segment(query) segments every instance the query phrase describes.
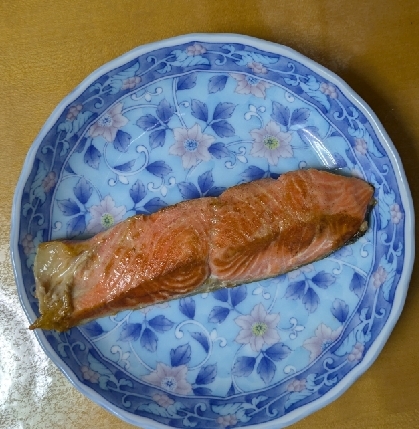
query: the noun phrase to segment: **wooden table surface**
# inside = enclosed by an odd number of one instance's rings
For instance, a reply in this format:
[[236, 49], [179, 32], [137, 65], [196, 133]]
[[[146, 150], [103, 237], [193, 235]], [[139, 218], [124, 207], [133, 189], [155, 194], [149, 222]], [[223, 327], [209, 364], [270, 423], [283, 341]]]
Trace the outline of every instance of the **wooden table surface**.
[[[139, 45], [182, 34], [196, 32], [241, 33], [289, 46], [338, 74], [365, 100], [378, 116], [400, 154], [415, 202], [419, 201], [418, 171], [419, 155], [419, 2], [415, 0], [354, 0], [350, 2], [338, 0], [251, 0], [160, 0], [60, 0], [3, 0], [0, 4], [0, 157], [1, 162], [0, 211], [0, 428], [67, 428], [78, 429], [96, 427], [121, 429], [131, 427], [81, 395], [43, 353], [31, 332], [26, 329], [27, 321], [18, 301], [10, 260], [9, 238], [12, 197], [27, 151], [53, 109], [71, 90], [96, 68]], [[296, 429], [358, 428], [391, 429], [419, 428], [419, 269], [415, 266], [404, 310], [389, 340], [373, 366], [338, 400], [294, 425]]]

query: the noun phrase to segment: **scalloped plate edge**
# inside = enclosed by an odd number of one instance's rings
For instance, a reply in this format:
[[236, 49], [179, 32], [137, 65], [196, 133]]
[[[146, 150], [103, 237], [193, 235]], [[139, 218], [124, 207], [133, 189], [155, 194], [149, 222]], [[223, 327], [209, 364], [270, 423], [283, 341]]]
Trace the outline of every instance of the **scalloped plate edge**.
[[[344, 393], [374, 362], [383, 348], [399, 318], [403, 309], [412, 272], [415, 253], [414, 236], [414, 211], [412, 198], [405, 173], [398, 153], [379, 120], [370, 107], [338, 76], [324, 67], [294, 50], [283, 45], [244, 35], [225, 33], [191, 33], [139, 46], [95, 70], [59, 103], [47, 120], [32, 144], [25, 159], [22, 172], [17, 183], [13, 200], [11, 219], [10, 246], [12, 266], [21, 304], [29, 321], [33, 321], [35, 316], [23, 291], [23, 280], [19, 271], [20, 259], [18, 251], [18, 243], [19, 223], [14, 221], [16, 213], [20, 213], [20, 199], [38, 148], [45, 136], [69, 104], [83, 92], [88, 86], [105, 73], [124, 64], [138, 56], [156, 49], [196, 41], [202, 41], [216, 43], [246, 43], [258, 49], [286, 56], [307, 66], [336, 85], [353, 104], [357, 106], [368, 119], [386, 150], [389, 159], [397, 173], [396, 177], [401, 193], [401, 198], [405, 208], [405, 261], [388, 320], [384, 328], [379, 334], [361, 362], [336, 385], [320, 398], [270, 422], [245, 427], [252, 429], [278, 429], [293, 424], [312, 413], [328, 405]], [[36, 338], [46, 354], [70, 381], [72, 385], [88, 398], [121, 419], [136, 426], [140, 425], [145, 429], [167, 429], [168, 427], [145, 417], [137, 416], [117, 408], [76, 378], [73, 372], [62, 362], [49, 345], [43, 332], [35, 332]]]

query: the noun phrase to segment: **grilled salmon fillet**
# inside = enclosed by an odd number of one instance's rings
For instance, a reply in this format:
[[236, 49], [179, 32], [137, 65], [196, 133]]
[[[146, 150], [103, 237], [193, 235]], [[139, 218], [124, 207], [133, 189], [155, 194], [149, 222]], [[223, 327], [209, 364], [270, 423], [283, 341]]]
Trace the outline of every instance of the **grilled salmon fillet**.
[[373, 187], [362, 179], [341, 176], [323, 171], [311, 169], [285, 173], [277, 179], [263, 179], [229, 188], [219, 197], [190, 200], [163, 209], [153, 214], [134, 216], [85, 241], [68, 240], [46, 242], [39, 245], [34, 266], [36, 290], [41, 316], [29, 327], [63, 331], [95, 318], [113, 314], [122, 310], [138, 308], [192, 294], [259, 280], [279, 275], [322, 258], [335, 251], [367, 229], [366, 216], [373, 203]]

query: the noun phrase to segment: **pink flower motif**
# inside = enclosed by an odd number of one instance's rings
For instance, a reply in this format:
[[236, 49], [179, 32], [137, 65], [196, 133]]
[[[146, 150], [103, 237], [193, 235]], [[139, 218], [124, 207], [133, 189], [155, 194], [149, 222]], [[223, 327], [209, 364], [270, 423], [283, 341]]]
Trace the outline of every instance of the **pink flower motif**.
[[291, 392], [299, 392], [303, 391], [306, 387], [306, 379], [300, 379], [302, 380], [294, 379], [292, 382], [287, 385], [287, 390]]
[[262, 157], [267, 158], [269, 165], [277, 165], [280, 158], [289, 158], [293, 156], [293, 151], [290, 143], [293, 135], [289, 132], [285, 133], [281, 131], [279, 126], [274, 121], [270, 121], [264, 128], [250, 130], [250, 133], [254, 141], [250, 154], [256, 157]]
[[132, 89], [142, 81], [140, 80], [142, 80], [140, 76], [135, 76], [133, 77], [128, 78], [124, 80], [123, 79], [121, 90], [130, 89]]
[[87, 366], [83, 366], [79, 369], [81, 369], [83, 376], [84, 379], [90, 381], [90, 382], [95, 384], [98, 383], [100, 376], [100, 374], [94, 371]]
[[125, 206], [116, 207], [114, 201], [111, 196], [108, 195], [101, 201], [99, 205], [93, 206], [89, 209], [92, 218], [89, 222], [87, 226], [88, 231], [96, 234], [101, 231], [105, 230], [109, 228], [115, 224], [121, 221], [126, 212]]
[[355, 150], [362, 155], [366, 155], [366, 154], [368, 150], [366, 141], [362, 138], [356, 138], [355, 141]]
[[55, 186], [56, 182], [56, 173], [52, 171], [47, 174], [47, 176], [43, 179], [42, 184], [42, 186], [44, 190], [46, 193], [48, 192]]
[[381, 266], [379, 266], [377, 270], [373, 273], [372, 277], [373, 283], [374, 288], [378, 289], [385, 281], [387, 278], [387, 273], [385, 269]]
[[169, 153], [174, 155], [181, 156], [183, 167], [187, 169], [196, 165], [200, 161], [208, 161], [212, 158], [207, 148], [216, 140], [213, 136], [202, 133], [200, 125], [196, 124], [191, 128], [174, 128], [173, 130], [175, 139], [175, 143], [169, 148]]
[[237, 342], [243, 344], [249, 344], [252, 350], [259, 353], [265, 343], [269, 345], [276, 343], [281, 339], [276, 328], [280, 318], [280, 314], [268, 314], [264, 308], [263, 304], [259, 303], [253, 309], [250, 315], [244, 316], [240, 316], [235, 319], [235, 323], [242, 328], [235, 340]]
[[403, 216], [403, 215], [400, 210], [400, 206], [396, 203], [390, 206], [390, 210], [391, 220], [393, 224], [398, 224], [401, 220]]
[[77, 117], [79, 113], [82, 109], [82, 104], [76, 104], [78, 105], [73, 105], [70, 107], [66, 117], [67, 120], [72, 121]]
[[314, 270], [314, 266], [311, 264], [307, 264], [309, 265], [303, 266], [301, 267], [288, 273], [288, 277], [291, 281], [292, 280], [296, 278], [301, 274], [310, 272]]
[[340, 327], [334, 331], [329, 327], [322, 323], [317, 328], [315, 332], [315, 336], [308, 339], [303, 342], [303, 347], [310, 351], [310, 360], [313, 361], [317, 357], [337, 339], [341, 333], [342, 327]]
[[194, 44], [187, 47], [186, 51], [189, 56], [195, 56], [204, 54], [206, 52], [206, 48], [202, 46], [202, 45], [198, 43], [194, 43]]
[[338, 95], [336, 90], [335, 86], [329, 83], [322, 82], [320, 86], [320, 91], [326, 95], [333, 99], [337, 98]]
[[164, 408], [166, 408], [171, 405], [174, 404], [174, 400], [170, 398], [165, 394], [154, 394], [153, 396], [153, 400], [159, 405]]
[[351, 352], [348, 356], [347, 358], [349, 362], [359, 361], [363, 358], [362, 357], [364, 350], [364, 345], [360, 343], [356, 343]]
[[254, 62], [249, 62], [247, 65], [248, 68], [252, 69], [253, 72], [259, 74], [265, 74], [267, 73], [267, 69], [259, 62], [256, 62], [252, 61]]
[[188, 369], [185, 365], [181, 365], [173, 368], [166, 365], [162, 363], [157, 363], [156, 370], [151, 373], [147, 375], [142, 377], [143, 380], [149, 383], [157, 386], [169, 392], [183, 395], [188, 394], [192, 391], [191, 385], [186, 381], [186, 377]]
[[35, 248], [35, 246], [33, 242], [33, 237], [31, 234], [27, 234], [22, 238], [21, 243], [25, 255], [28, 255], [34, 252]]
[[123, 103], [118, 103], [109, 109], [90, 127], [89, 132], [90, 136], [93, 137], [103, 136], [106, 141], [111, 142], [115, 139], [118, 129], [122, 127], [128, 123], [128, 119], [121, 114], [123, 106]]
[[217, 419], [217, 423], [223, 427], [225, 427], [223, 428], [235, 426], [237, 423], [237, 417], [233, 414], [229, 414], [224, 416], [219, 416]]
[[234, 91], [239, 94], [251, 94], [257, 97], [262, 98], [266, 98], [266, 89], [272, 86], [270, 83], [261, 80], [253, 76], [237, 73], [231, 73], [231, 76], [237, 81], [237, 85]]

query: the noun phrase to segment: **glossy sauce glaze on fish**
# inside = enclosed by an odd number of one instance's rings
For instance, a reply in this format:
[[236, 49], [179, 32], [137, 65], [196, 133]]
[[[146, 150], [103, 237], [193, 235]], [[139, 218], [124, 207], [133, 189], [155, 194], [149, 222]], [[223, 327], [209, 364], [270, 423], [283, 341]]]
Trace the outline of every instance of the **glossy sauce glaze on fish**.
[[43, 243], [38, 248], [34, 270], [41, 315], [31, 327], [63, 331], [94, 318], [112, 314], [121, 310], [137, 308], [192, 294], [259, 280], [275, 276], [320, 259], [337, 250], [366, 229], [366, 216], [373, 201], [373, 186], [362, 180], [311, 169], [282, 174], [279, 179], [264, 179], [232, 187], [218, 197], [186, 201], [163, 209], [149, 216], [141, 215], [135, 216], [85, 241], [54, 241]]

